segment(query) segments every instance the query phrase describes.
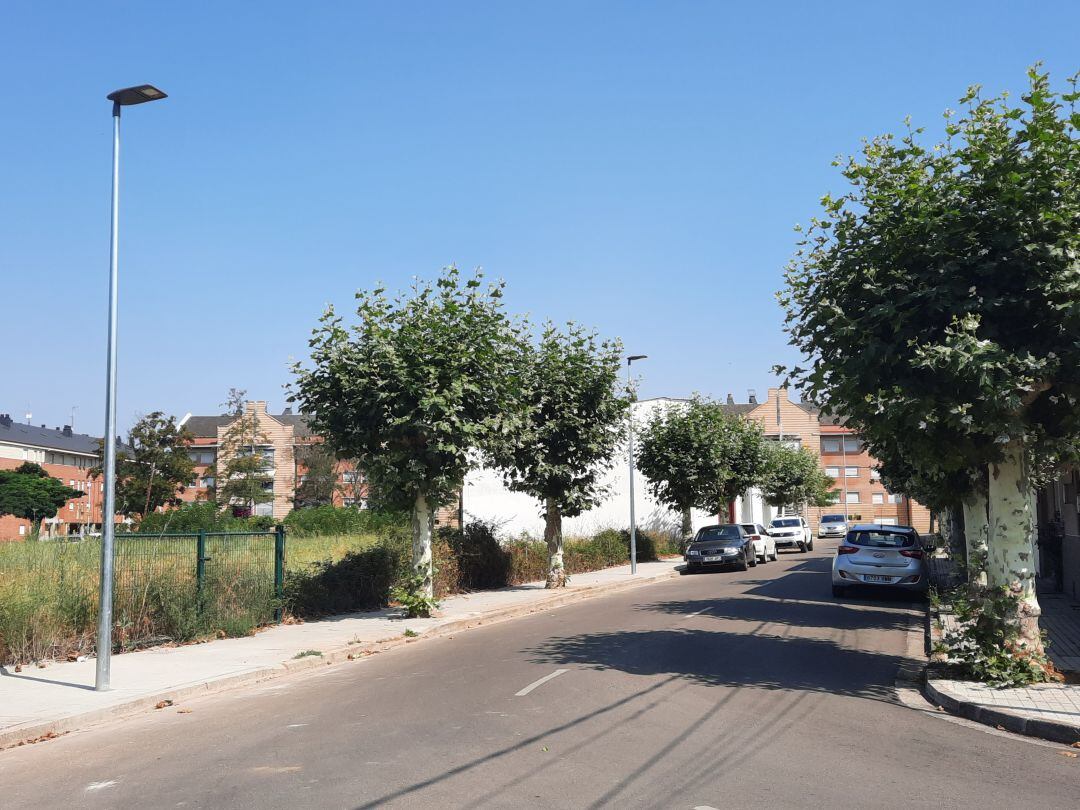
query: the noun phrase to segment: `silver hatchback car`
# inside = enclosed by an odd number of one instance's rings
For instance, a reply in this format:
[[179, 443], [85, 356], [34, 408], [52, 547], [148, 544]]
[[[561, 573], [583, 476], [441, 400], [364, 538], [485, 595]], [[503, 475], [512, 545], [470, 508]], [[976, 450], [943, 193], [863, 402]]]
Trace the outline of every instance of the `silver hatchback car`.
[[922, 592], [928, 589], [928, 566], [918, 533], [911, 527], [869, 524], [852, 526], [838, 548], [832, 569], [832, 594], [841, 598], [849, 587], [857, 585], [873, 585]]

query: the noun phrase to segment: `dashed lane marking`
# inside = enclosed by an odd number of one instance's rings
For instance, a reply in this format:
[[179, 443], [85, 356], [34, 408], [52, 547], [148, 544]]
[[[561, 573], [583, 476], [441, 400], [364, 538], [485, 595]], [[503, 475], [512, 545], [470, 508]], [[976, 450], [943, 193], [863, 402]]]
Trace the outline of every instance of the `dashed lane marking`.
[[516, 693], [514, 695], [519, 697], [524, 696], [545, 683], [569, 671], [565, 669], [557, 669], [557, 670], [535, 681]]

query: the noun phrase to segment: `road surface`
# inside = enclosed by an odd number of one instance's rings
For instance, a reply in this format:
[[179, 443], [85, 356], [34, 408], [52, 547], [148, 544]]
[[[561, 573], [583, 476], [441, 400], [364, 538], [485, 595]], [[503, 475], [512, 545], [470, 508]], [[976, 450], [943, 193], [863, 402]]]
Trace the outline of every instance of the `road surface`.
[[510, 807], [728, 808], [739, 807], [1080, 807], [1080, 761], [1063, 756], [1062, 747], [1034, 743], [911, 708], [897, 699], [893, 677], [906, 652], [908, 627], [919, 620], [919, 605], [872, 596], [835, 601], [829, 594], [829, 547], [807, 554], [791, 553], [747, 573], [727, 572], [684, 577], [435, 640], [426, 640], [362, 660], [190, 702], [0, 754], [0, 806], [25, 808]]

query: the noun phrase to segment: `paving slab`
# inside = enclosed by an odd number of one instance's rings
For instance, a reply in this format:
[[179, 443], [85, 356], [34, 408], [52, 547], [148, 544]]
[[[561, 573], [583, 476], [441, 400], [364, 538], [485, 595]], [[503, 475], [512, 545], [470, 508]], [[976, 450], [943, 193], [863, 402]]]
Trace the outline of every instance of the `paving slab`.
[[[635, 576], [626, 565], [574, 576], [566, 589], [547, 590], [541, 582], [444, 598], [437, 618], [404, 620], [396, 609], [343, 615], [300, 624], [272, 626], [248, 637], [171, 647], [159, 647], [113, 656], [110, 692], [94, 691], [95, 659], [23, 667], [21, 672], [0, 666], [0, 749], [46, 735], [71, 731], [107, 719], [148, 709], [163, 700], [177, 701], [194, 694], [215, 691], [346, 660], [429, 636], [443, 635], [481, 624], [548, 609], [574, 601], [676, 576], [680, 560], [641, 563]], [[300, 653], [313, 650], [322, 654], [297, 657]], [[419, 635], [415, 638], [404, 637], [406, 628]]]

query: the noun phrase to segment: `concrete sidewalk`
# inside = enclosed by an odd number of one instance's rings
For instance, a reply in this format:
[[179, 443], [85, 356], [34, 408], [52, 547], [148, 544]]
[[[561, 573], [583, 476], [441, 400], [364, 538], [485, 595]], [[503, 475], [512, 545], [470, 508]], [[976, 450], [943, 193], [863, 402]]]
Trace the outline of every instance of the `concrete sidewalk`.
[[[488, 622], [544, 610], [567, 603], [675, 576], [679, 560], [639, 564], [637, 576], [631, 578], [629, 565], [573, 576], [567, 589], [548, 591], [542, 582], [448, 597], [442, 602], [439, 618], [403, 620], [395, 610], [350, 614], [302, 624], [273, 626], [253, 636], [177, 647], [161, 647], [112, 657], [112, 691], [99, 693], [93, 690], [95, 661], [55, 663], [45, 668], [27, 666], [19, 673], [0, 667], [0, 749], [45, 736], [71, 731], [99, 721], [145, 710], [166, 699], [172, 701], [341, 661], [407, 643], [406, 628], [423, 636], [443, 635]], [[299, 653], [311, 650], [323, 653], [296, 658]]]

